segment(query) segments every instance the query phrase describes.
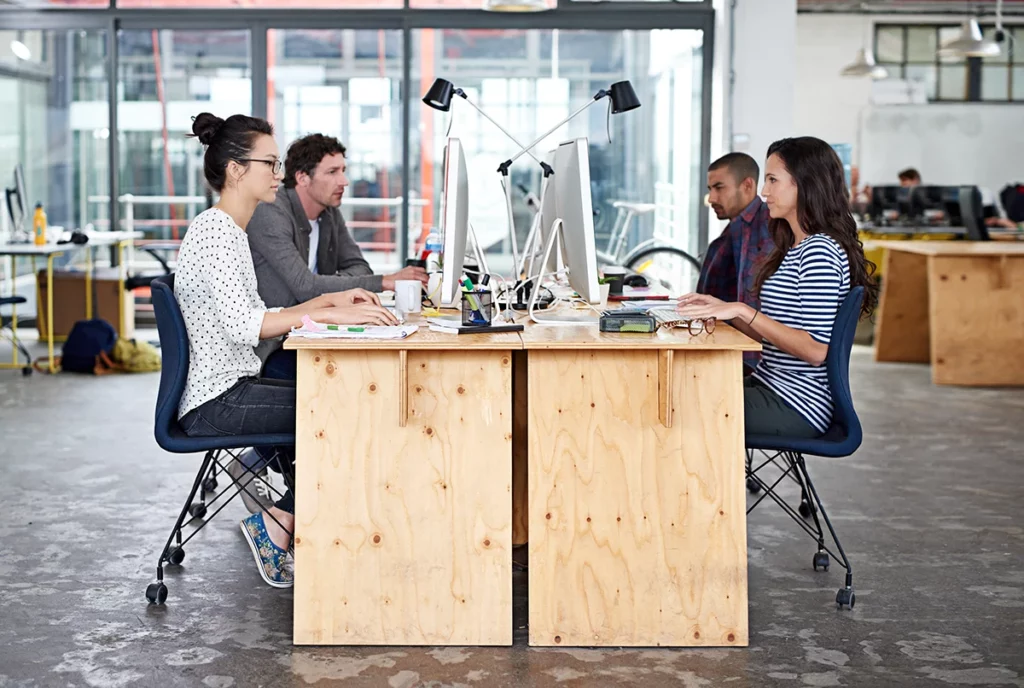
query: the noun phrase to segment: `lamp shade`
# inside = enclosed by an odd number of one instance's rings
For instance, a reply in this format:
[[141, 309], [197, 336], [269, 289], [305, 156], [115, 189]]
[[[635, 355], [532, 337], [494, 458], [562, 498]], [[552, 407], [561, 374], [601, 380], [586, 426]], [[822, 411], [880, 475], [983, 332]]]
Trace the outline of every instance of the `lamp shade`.
[[535, 12], [546, 11], [550, 8], [545, 0], [484, 0], [483, 5], [483, 9], [487, 11], [500, 12]]
[[873, 79], [885, 79], [888, 75], [888, 71], [883, 67], [876, 64], [872, 53], [865, 49], [860, 49], [854, 62], [846, 66], [840, 71], [840, 75], [846, 77], [870, 77]]
[[991, 57], [1000, 55], [1001, 51], [1000, 47], [996, 42], [983, 37], [977, 20], [972, 18], [964, 22], [959, 36], [943, 45], [938, 52], [940, 57]]
[[628, 81], [620, 81], [611, 85], [610, 90], [610, 96], [612, 104], [612, 113], [617, 114], [629, 111], [640, 107], [641, 104], [630, 82]]
[[434, 109], [446, 112], [450, 110], [452, 98], [455, 90], [453, 84], [449, 81], [438, 77], [431, 86], [427, 93], [422, 100], [426, 104]]

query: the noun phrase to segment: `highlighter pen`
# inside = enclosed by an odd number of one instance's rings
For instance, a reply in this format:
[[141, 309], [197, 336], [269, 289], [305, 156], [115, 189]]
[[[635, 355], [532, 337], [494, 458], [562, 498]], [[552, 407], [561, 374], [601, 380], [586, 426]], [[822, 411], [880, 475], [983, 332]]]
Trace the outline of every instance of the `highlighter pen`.
[[[475, 297], [471, 294], [467, 295], [471, 308], [479, 314], [480, 306]], [[468, 292], [472, 292], [474, 288], [472, 281], [467, 277], [463, 279], [462, 286]]]
[[[366, 331], [361, 327], [347, 327], [346, 330], [347, 332], [360, 333]], [[342, 328], [340, 326], [332, 324], [327, 324], [326, 329], [330, 331], [341, 331]]]

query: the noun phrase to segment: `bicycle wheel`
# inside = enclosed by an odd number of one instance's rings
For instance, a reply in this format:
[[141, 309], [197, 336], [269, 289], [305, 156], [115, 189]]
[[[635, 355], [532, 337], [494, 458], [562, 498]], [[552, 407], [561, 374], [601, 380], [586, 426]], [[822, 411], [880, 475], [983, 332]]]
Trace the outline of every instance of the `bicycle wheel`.
[[696, 287], [702, 263], [686, 252], [678, 248], [669, 246], [652, 246], [626, 258], [626, 267], [644, 275], [652, 285], [666, 290], [673, 297], [693, 292]]

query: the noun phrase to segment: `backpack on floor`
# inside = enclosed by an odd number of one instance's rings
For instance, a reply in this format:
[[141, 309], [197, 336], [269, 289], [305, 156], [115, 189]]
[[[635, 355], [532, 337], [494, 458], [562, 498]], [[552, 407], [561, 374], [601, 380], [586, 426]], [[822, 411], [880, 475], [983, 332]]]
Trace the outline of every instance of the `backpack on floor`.
[[64, 344], [60, 363], [62, 370], [70, 372], [101, 374], [111, 371], [107, 363], [117, 341], [116, 331], [111, 324], [101, 319], [79, 321], [75, 323]]
[[157, 349], [148, 342], [119, 338], [115, 345], [111, 356], [114, 362], [122, 371], [131, 373], [140, 372], [153, 372], [161, 370], [161, 356]]

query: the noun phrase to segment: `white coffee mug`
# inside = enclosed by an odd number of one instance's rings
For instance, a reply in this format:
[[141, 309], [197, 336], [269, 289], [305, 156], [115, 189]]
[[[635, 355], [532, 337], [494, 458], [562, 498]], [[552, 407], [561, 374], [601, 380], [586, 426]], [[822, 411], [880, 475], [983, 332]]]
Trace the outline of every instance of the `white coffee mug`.
[[416, 280], [400, 280], [395, 282], [395, 310], [402, 315], [419, 314], [422, 306], [422, 285], [420, 281]]

